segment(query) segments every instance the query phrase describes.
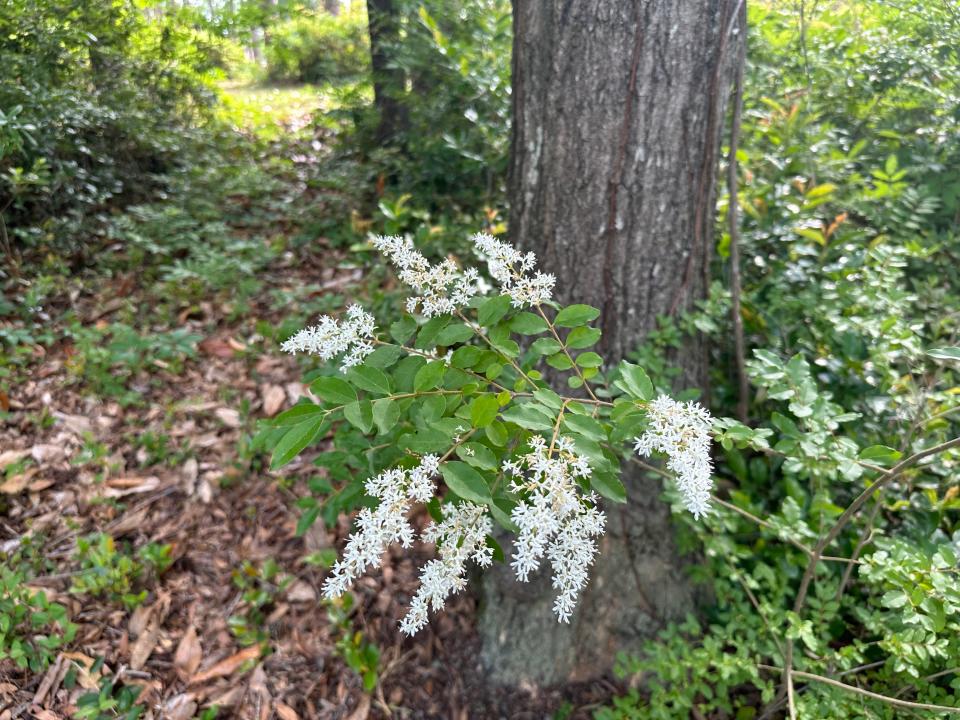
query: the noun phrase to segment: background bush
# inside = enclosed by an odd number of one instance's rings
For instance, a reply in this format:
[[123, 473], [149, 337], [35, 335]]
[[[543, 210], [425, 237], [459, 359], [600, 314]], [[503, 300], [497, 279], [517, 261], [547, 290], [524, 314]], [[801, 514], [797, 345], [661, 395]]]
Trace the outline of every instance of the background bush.
[[358, 9], [335, 15], [317, 12], [304, 12], [271, 28], [266, 49], [266, 78], [272, 82], [339, 83], [360, 79], [369, 69], [369, 47], [366, 14]]

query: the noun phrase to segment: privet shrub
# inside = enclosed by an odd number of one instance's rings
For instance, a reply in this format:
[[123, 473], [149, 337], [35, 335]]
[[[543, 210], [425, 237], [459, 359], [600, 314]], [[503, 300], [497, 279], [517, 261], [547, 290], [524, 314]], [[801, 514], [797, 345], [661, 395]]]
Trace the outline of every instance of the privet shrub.
[[[319, 516], [332, 523], [338, 512], [360, 508], [354, 532], [323, 587], [330, 598], [345, 592], [359, 575], [379, 565], [389, 544], [412, 545], [417, 534], [406, 518], [414, 502], [426, 505], [432, 520], [419, 539], [437, 545], [437, 557], [422, 567], [421, 583], [400, 629], [414, 635], [465, 583], [466, 565], [509, 561], [520, 581], [546, 560], [552, 569], [557, 619], [567, 621], [585, 584], [605, 521], [600, 499], [628, 501], [619, 473], [621, 462], [636, 462], [666, 478], [670, 494], [688, 513], [686, 540], [700, 539], [707, 557], [698, 574], [713, 581], [719, 603], [707, 612], [715, 624], [706, 632], [693, 621], [670, 630], [643, 658], [623, 658], [619, 671], [653, 678], [650, 706], [638, 692], [600, 713], [606, 717], [677, 717], [692, 709], [748, 712], [759, 704], [798, 717], [853, 717], [859, 708], [883, 708], [867, 717], [887, 717], [897, 706], [945, 713], [960, 705], [949, 689], [959, 681], [947, 670], [960, 654], [960, 586], [956, 581], [958, 532], [946, 514], [958, 506], [950, 478], [957, 466], [959, 441], [946, 421], [922, 426], [911, 415], [886, 431], [900, 446], [862, 445], [845, 428], [866, 422], [863, 413], [845, 410], [823, 389], [802, 354], [785, 361], [773, 352], [757, 351], [749, 372], [762, 397], [775, 404], [768, 427], [753, 428], [660, 393], [643, 368], [628, 362], [610, 365], [591, 348], [601, 336], [590, 324], [600, 312], [586, 305], [559, 306], [551, 300], [554, 277], [535, 271], [536, 259], [488, 235], [476, 235], [473, 250], [486, 259], [489, 280], [449, 259], [434, 265], [399, 236], [374, 239], [410, 291], [404, 314], [380, 332], [373, 316], [356, 304], [339, 320], [328, 316], [284, 342], [284, 349], [340, 361], [340, 373], [315, 378], [310, 398], [279, 416], [266, 436], [277, 469], [333, 431], [334, 447], [314, 460], [330, 472], [311, 486], [324, 502], [306, 497], [301, 531]], [[885, 513], [926, 523], [923, 542], [900, 540]], [[946, 347], [910, 356], [915, 369], [960, 359], [960, 348]], [[720, 446], [728, 482], [713, 494], [711, 438]], [[491, 534], [495, 523], [516, 536], [512, 558], [505, 558]], [[775, 566], [756, 553], [769, 542], [783, 545]], [[544, 363], [576, 393], [550, 386], [540, 369]], [[876, 690], [859, 688], [854, 675], [868, 672]], [[925, 505], [908, 514], [904, 496]], [[891, 528], [888, 538], [873, 537], [883, 524]], [[650, 457], [665, 457], [665, 468], [649, 462]], [[928, 386], [928, 399], [947, 401]], [[941, 419], [956, 404], [938, 410]]]

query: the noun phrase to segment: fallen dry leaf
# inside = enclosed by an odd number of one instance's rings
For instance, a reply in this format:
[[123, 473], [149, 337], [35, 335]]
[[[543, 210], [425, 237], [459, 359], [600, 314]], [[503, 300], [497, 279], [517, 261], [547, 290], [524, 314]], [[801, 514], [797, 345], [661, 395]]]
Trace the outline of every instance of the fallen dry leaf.
[[36, 705], [43, 705], [48, 695], [56, 691], [67, 672], [69, 668], [69, 664], [61, 654], [49, 668], [43, 678], [33, 698], [32, 702]]
[[29, 485], [31, 477], [37, 474], [39, 468], [31, 468], [24, 472], [7, 478], [0, 486], [0, 493], [4, 494], [13, 495], [22, 492]]
[[195, 716], [198, 706], [194, 699], [194, 695], [190, 693], [181, 693], [171, 698], [164, 704], [162, 717], [166, 720], [189, 720]]
[[37, 720], [62, 720], [63, 717], [47, 709], [35, 708], [31, 708], [31, 717]]
[[196, 684], [204, 682], [214, 678], [226, 676], [232, 674], [245, 663], [258, 657], [260, 653], [260, 648], [256, 645], [252, 645], [225, 659], [191, 678], [189, 684]]
[[232, 428], [239, 428], [241, 425], [240, 413], [236, 410], [231, 408], [218, 408], [215, 412], [216, 417], [226, 426]]
[[357, 708], [345, 719], [348, 720], [364, 720], [368, 717], [371, 705], [371, 700], [369, 695], [363, 694], [360, 698]]
[[133, 494], [145, 493], [155, 490], [160, 486], [161, 482], [159, 478], [154, 476], [140, 478], [134, 477], [125, 477], [109, 479], [105, 484], [109, 487], [103, 492], [104, 497], [115, 498]]
[[315, 590], [308, 584], [301, 580], [297, 580], [286, 591], [287, 598], [292, 602], [314, 602], [317, 598]]
[[231, 344], [217, 338], [208, 338], [197, 344], [200, 351], [208, 355], [228, 359], [234, 356], [235, 351]]
[[251, 700], [259, 710], [259, 713], [256, 720], [268, 720], [271, 713], [271, 696], [266, 684], [266, 675], [263, 669], [263, 664], [258, 664], [251, 674], [248, 686], [249, 695], [252, 696]]
[[36, 444], [30, 450], [30, 455], [39, 463], [47, 462], [62, 459], [65, 455], [65, 449], [62, 445], [52, 444]]
[[185, 680], [196, 672], [202, 660], [202, 647], [198, 638], [195, 628], [191, 625], [181, 639], [176, 650], [173, 661], [174, 667], [181, 678]]
[[22, 449], [18, 450], [7, 450], [0, 453], [0, 469], [3, 469], [7, 466], [14, 463], [27, 456], [30, 455], [30, 449]]
[[158, 642], [161, 628], [170, 608], [170, 595], [160, 590], [158, 594], [158, 599], [152, 607], [146, 628], [137, 638], [130, 653], [131, 657], [130, 665], [133, 670], [141, 670], [156, 647]]
[[268, 417], [272, 417], [277, 414], [282, 407], [286, 399], [286, 393], [281, 386], [268, 384], [261, 387], [261, 391], [264, 414]]
[[185, 492], [191, 496], [194, 492], [198, 475], [198, 461], [192, 457], [185, 461], [181, 469], [181, 477], [183, 481]]
[[85, 416], [69, 414], [57, 411], [52, 414], [55, 418], [62, 422], [66, 429], [75, 435], [81, 436], [85, 433], [91, 433], [93, 429], [90, 419]]
[[274, 706], [275, 711], [280, 720], [301, 720], [294, 709], [282, 702], [277, 701]]
[[156, 647], [159, 638], [160, 628], [160, 621], [155, 617], [147, 628], [137, 639], [132, 647], [130, 657], [130, 667], [135, 670], [139, 670], [143, 668], [147, 660], [153, 652]]

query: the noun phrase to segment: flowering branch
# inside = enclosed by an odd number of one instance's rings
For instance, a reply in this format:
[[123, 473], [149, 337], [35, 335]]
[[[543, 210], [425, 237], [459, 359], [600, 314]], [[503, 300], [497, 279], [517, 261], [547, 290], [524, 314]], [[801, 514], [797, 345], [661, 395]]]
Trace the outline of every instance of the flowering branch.
[[[486, 568], [499, 548], [491, 537], [494, 522], [516, 535], [510, 564], [520, 582], [549, 560], [556, 596], [553, 609], [559, 620], [568, 623], [587, 580], [606, 521], [599, 498], [625, 503], [627, 494], [620, 478], [620, 458], [634, 456], [623, 442], [635, 434], [634, 453], [663, 454], [686, 506], [697, 519], [709, 511], [712, 464], [710, 458], [711, 416], [696, 403], [679, 403], [664, 395], [655, 398], [654, 386], [642, 368], [624, 362], [601, 375], [604, 359], [590, 349], [600, 339], [600, 330], [589, 325], [600, 313], [587, 305], [556, 306], [551, 299], [555, 278], [536, 269], [536, 257], [481, 233], [472, 239], [498, 294], [483, 296], [480, 269], [460, 266], [452, 257], [433, 265], [404, 237], [376, 237], [372, 243], [394, 266], [400, 280], [410, 288], [403, 317], [387, 326], [393, 342], [378, 336], [374, 317], [355, 304], [341, 321], [324, 315], [315, 326], [300, 331], [283, 344], [284, 351], [312, 354], [327, 362], [339, 357], [342, 376], [323, 376], [310, 385], [317, 402], [303, 402], [278, 417], [272, 468], [282, 467], [339, 421], [341, 430], [379, 438], [367, 452], [378, 470], [362, 483], [364, 499], [341, 557], [323, 584], [326, 597], [339, 597], [363, 573], [380, 566], [389, 545], [411, 546], [417, 535], [408, 518], [416, 504], [427, 505], [433, 518], [418, 538], [437, 546], [437, 557], [422, 567], [421, 582], [400, 628], [411, 635], [427, 624], [429, 611], [440, 611], [447, 596], [464, 588], [468, 560]], [[542, 362], [567, 375], [567, 384], [586, 393], [581, 399], [562, 395], [550, 388], [537, 366]], [[591, 385], [603, 384], [602, 401]]]

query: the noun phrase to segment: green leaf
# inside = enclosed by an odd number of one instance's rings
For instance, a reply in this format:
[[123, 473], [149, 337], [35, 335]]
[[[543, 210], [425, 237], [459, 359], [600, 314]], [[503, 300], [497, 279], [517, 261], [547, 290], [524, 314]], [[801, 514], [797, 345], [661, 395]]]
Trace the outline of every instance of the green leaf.
[[363, 401], [355, 402], [349, 404], [344, 407], [344, 416], [352, 425], [360, 430], [364, 433], [369, 433], [372, 428], [373, 424], [372, 404], [368, 399]]
[[469, 326], [463, 323], [455, 323], [446, 327], [438, 333], [436, 340], [437, 345], [446, 347], [464, 342], [474, 336], [474, 330]]
[[311, 526], [313, 525], [317, 518], [321, 509], [320, 505], [315, 505], [308, 508], [299, 518], [296, 526], [295, 535], [298, 537], [302, 537]]
[[588, 416], [567, 414], [564, 418], [564, 423], [569, 430], [583, 435], [592, 440], [599, 441], [607, 441], [607, 435], [600, 423]]
[[457, 455], [465, 462], [474, 467], [487, 470], [496, 470], [499, 464], [495, 455], [490, 449], [481, 443], [473, 442], [468, 442], [458, 447], [456, 451]]
[[410, 316], [404, 316], [403, 318], [391, 324], [389, 330], [391, 338], [401, 345], [411, 338], [416, 330], [417, 326], [415, 319]]
[[599, 310], [591, 306], [583, 304], [576, 304], [564, 308], [558, 313], [553, 324], [560, 327], [576, 327], [581, 326], [597, 318], [600, 314]]
[[437, 452], [450, 447], [451, 435], [435, 428], [425, 428], [412, 435], [405, 435], [400, 438], [398, 444], [403, 448], [419, 454]]
[[510, 320], [510, 328], [512, 331], [522, 335], [535, 335], [546, 331], [549, 327], [547, 323], [541, 316], [528, 312], [521, 312]]
[[386, 395], [390, 394], [392, 387], [389, 377], [382, 371], [376, 368], [361, 365], [350, 369], [347, 374], [347, 377], [353, 385], [361, 389], [375, 394]]
[[550, 355], [558, 352], [562, 349], [562, 345], [559, 342], [552, 338], [541, 338], [532, 343], [530, 351], [538, 355]]
[[[502, 500], [498, 500], [487, 504], [491, 514], [495, 521], [505, 529], [513, 533], [519, 533], [519, 528], [511, 519], [510, 514], [512, 511], [512, 503], [507, 503]], [[509, 505], [508, 509], [504, 509], [503, 504]]]
[[496, 418], [499, 411], [499, 403], [495, 395], [489, 394], [484, 394], [474, 399], [470, 405], [470, 412], [471, 422], [474, 427], [479, 428], [485, 427], [491, 424]]
[[382, 398], [375, 401], [372, 406], [372, 414], [373, 420], [381, 434], [386, 434], [394, 427], [399, 419], [400, 413], [400, 408], [398, 403], [394, 400], [390, 398]]
[[943, 360], [949, 360], [960, 361], [960, 347], [942, 347], [930, 349], [926, 353], [927, 355], [936, 359]]
[[436, 346], [436, 339], [441, 330], [447, 326], [450, 322], [450, 316], [439, 316], [433, 318], [423, 325], [418, 334], [415, 344], [415, 348], [421, 350], [429, 350]]
[[298, 425], [308, 420], [318, 416], [325, 416], [328, 412], [315, 403], [310, 402], [306, 402], [297, 405], [285, 411], [272, 420], [271, 424], [276, 427], [286, 427]]
[[592, 352], [581, 353], [576, 359], [576, 364], [581, 367], [586, 368], [600, 368], [603, 364], [603, 360], [601, 356], [596, 353], [591, 351]]
[[484, 354], [484, 350], [476, 346], [470, 345], [465, 345], [458, 348], [453, 354], [451, 358], [451, 366], [463, 369], [473, 367], [481, 358]]
[[584, 327], [577, 327], [570, 331], [566, 338], [565, 343], [568, 348], [573, 348], [577, 349], [589, 347], [595, 344], [600, 338], [602, 334], [601, 330], [596, 328]]
[[881, 445], [875, 445], [866, 448], [861, 451], [858, 456], [860, 460], [877, 462], [881, 463], [886, 462], [895, 462], [903, 456], [901, 452], [887, 446]]
[[420, 392], [434, 389], [441, 383], [447, 366], [443, 360], [434, 360], [429, 362], [418, 370], [414, 379], [414, 391]]
[[311, 392], [326, 401], [337, 405], [341, 405], [358, 400], [356, 392], [351, 385], [344, 380], [336, 377], [320, 377], [313, 382], [310, 386]]
[[283, 436], [278, 443], [273, 452], [271, 460], [271, 470], [275, 470], [287, 464], [315, 439], [325, 424], [322, 418], [314, 418], [294, 426], [287, 432]]
[[508, 437], [507, 431], [503, 423], [499, 421], [495, 421], [487, 426], [485, 430], [486, 435], [492, 444], [498, 447], [505, 447]]
[[493, 501], [488, 487], [482, 476], [473, 468], [463, 462], [454, 461], [442, 464], [440, 469], [448, 488], [465, 500], [482, 504], [486, 504]]
[[593, 472], [590, 477], [591, 488], [596, 491], [600, 495], [618, 503], [625, 503], [627, 499], [624, 485], [616, 475], [609, 473]]
[[492, 328], [487, 337], [493, 347], [503, 354], [511, 358], [519, 356], [519, 346], [515, 341], [510, 338], [510, 333], [509, 328], [502, 324]]
[[555, 410], [560, 410], [563, 405], [563, 399], [556, 393], [548, 388], [541, 388], [533, 392], [534, 399], [546, 406]]
[[501, 414], [503, 419], [530, 430], [551, 430], [556, 420], [545, 407], [532, 403], [525, 403], [523, 404], [514, 404]]
[[621, 365], [621, 379], [614, 384], [623, 389], [632, 396], [648, 402], [652, 399], [654, 392], [653, 384], [644, 370], [640, 367], [624, 361]]
[[383, 369], [390, 367], [396, 363], [403, 353], [402, 349], [395, 345], [382, 345], [364, 359], [364, 365], [371, 367]]
[[552, 355], [547, 358], [547, 364], [556, 369], [561, 370], [568, 370], [573, 367], [573, 363], [566, 353], [560, 352]]
[[480, 324], [485, 327], [490, 327], [500, 321], [509, 310], [511, 306], [511, 298], [506, 295], [500, 295], [485, 300], [478, 310], [478, 320]]

